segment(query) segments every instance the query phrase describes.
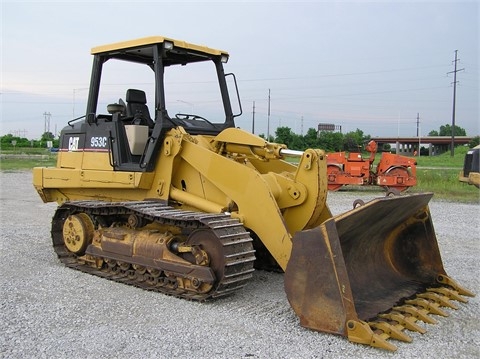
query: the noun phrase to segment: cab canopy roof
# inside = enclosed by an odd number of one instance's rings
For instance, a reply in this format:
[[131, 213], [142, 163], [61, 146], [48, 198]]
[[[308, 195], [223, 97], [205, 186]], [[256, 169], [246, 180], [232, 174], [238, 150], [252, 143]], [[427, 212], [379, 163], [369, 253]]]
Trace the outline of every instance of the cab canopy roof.
[[152, 64], [154, 59], [154, 48], [158, 45], [162, 45], [164, 52], [163, 59], [164, 65], [183, 64], [193, 62], [211, 60], [215, 58], [219, 58], [224, 62], [228, 62], [228, 52], [221, 50], [213, 49], [205, 46], [188, 43], [184, 41], [168, 38], [161, 36], [151, 36], [137, 39], [99, 46], [92, 48], [91, 54], [108, 58], [116, 58], [122, 60]]

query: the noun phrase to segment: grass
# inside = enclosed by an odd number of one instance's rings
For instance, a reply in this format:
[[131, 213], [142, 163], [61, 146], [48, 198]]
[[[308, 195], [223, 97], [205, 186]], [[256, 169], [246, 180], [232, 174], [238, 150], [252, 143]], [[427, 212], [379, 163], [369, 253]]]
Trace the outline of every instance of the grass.
[[3, 157], [0, 161], [0, 170], [4, 171], [23, 170], [29, 170], [35, 167], [52, 167], [56, 165], [56, 158], [38, 159], [3, 159]]
[[[417, 186], [408, 189], [408, 193], [434, 192], [434, 198], [438, 199], [469, 203], [480, 203], [480, 190], [474, 186], [459, 181], [458, 177], [460, 172], [463, 168], [464, 158], [469, 148], [464, 146], [460, 146], [455, 149], [453, 158], [449, 152], [434, 156], [424, 156], [416, 157], [417, 167]], [[381, 153], [377, 153], [374, 166], [380, 161]]]
[[417, 185], [409, 190], [413, 192], [434, 192], [435, 198], [461, 202], [476, 203], [480, 203], [480, 190], [474, 186], [459, 181], [459, 173], [463, 168], [464, 158], [469, 148], [462, 146], [458, 146], [455, 150], [453, 158], [449, 152], [436, 156], [422, 156], [417, 158]]
[[417, 157], [417, 167], [435, 167], [458, 168], [459, 172], [463, 167], [464, 157], [468, 150], [468, 147], [460, 146], [455, 149], [453, 158], [450, 152], [444, 153], [440, 155], [434, 156], [423, 156]]
[[0, 164], [0, 170], [4, 171], [21, 170], [26, 170], [31, 169], [34, 167], [50, 167], [56, 165], [57, 157], [57, 153], [52, 153], [44, 149], [21, 149], [23, 150], [9, 151], [2, 151], [1, 155]]
[[21, 155], [19, 154], [26, 155], [43, 155], [52, 154], [48, 149], [44, 148], [23, 147], [22, 148], [18, 148], [12, 149], [13, 148], [5, 149], [1, 149], [1, 151], [0, 151], [2, 155]]
[[434, 192], [435, 198], [453, 201], [471, 203], [480, 203], [480, 190], [474, 186], [458, 181], [460, 169], [442, 168], [429, 167], [427, 168], [417, 168], [417, 185], [409, 190], [411, 192]]

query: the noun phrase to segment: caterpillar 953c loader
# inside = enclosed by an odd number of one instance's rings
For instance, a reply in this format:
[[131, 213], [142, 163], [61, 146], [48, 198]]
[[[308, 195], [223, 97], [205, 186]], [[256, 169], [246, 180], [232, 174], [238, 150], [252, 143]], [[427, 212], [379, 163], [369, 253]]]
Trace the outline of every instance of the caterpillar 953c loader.
[[[464, 301], [464, 296], [473, 295], [449, 277], [444, 270], [428, 207], [432, 193], [386, 197], [362, 204], [346, 213], [333, 217], [326, 203], [327, 191], [326, 155], [323, 150], [311, 149], [301, 152], [290, 150], [281, 144], [272, 143], [235, 127], [234, 119], [242, 112], [238, 101], [230, 102], [229, 89], [238, 98], [235, 76], [224, 73], [223, 65], [228, 59], [228, 52], [162, 37], [150, 37], [92, 48], [93, 68], [85, 115], [71, 121], [62, 131], [56, 168], [34, 168], [33, 183], [44, 203], [54, 201], [60, 204], [53, 217], [51, 231], [54, 250], [66, 266], [121, 282], [183, 298], [202, 301], [231, 293], [247, 284], [255, 268], [283, 270], [286, 294], [302, 325], [311, 329], [343, 335], [354, 342], [395, 350], [388, 338], [410, 341], [403, 329], [424, 331], [415, 321], [434, 322], [428, 314], [446, 314], [442, 306], [454, 307], [452, 300]], [[133, 68], [147, 69], [149, 78], [135, 77], [135, 83], [153, 87], [149, 93], [136, 89], [124, 89], [126, 97], [109, 104], [113, 83], [129, 84]], [[200, 90], [196, 86], [213, 84], [201, 77], [207, 69], [213, 70], [216, 87]], [[297, 166], [284, 160], [286, 156], [298, 156]], [[195, 69], [187, 76], [181, 74], [189, 68]], [[201, 101], [193, 102], [192, 93]], [[107, 68], [114, 68], [107, 77]], [[187, 91], [178, 90], [183, 84]]]

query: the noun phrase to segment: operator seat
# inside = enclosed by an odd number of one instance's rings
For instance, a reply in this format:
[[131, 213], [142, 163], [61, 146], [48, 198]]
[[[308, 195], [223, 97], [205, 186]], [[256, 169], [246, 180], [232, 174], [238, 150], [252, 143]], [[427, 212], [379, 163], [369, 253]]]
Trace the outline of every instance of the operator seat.
[[144, 91], [135, 89], [128, 89], [126, 93], [126, 100], [127, 104], [126, 109], [126, 115], [133, 118], [132, 124], [141, 125], [148, 125], [151, 129], [154, 125], [154, 122], [151, 118], [148, 108], [146, 104], [146, 96]]

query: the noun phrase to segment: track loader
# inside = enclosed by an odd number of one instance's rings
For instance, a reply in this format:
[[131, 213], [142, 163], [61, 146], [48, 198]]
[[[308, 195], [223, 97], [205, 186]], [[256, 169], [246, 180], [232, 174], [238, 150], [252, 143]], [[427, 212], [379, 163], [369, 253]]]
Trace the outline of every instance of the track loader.
[[[70, 121], [62, 131], [56, 167], [33, 169], [33, 184], [43, 202], [58, 202], [51, 229], [53, 247], [61, 262], [69, 267], [109, 279], [186, 299], [202, 301], [230, 294], [246, 285], [255, 268], [284, 271], [286, 296], [304, 327], [345, 336], [351, 341], [391, 350], [397, 349], [387, 338], [411, 341], [404, 330], [425, 331], [416, 321], [435, 322], [429, 314], [448, 315], [444, 307], [455, 307], [453, 300], [465, 301], [464, 296], [474, 295], [448, 276], [444, 270], [428, 207], [431, 193], [386, 197], [363, 203], [346, 213], [333, 217], [327, 204], [327, 165], [325, 151], [311, 148], [302, 152], [290, 150], [284, 145], [270, 142], [235, 127], [235, 117], [242, 113], [234, 74], [224, 74], [224, 64], [229, 56], [227, 52], [159, 36], [155, 36], [92, 48], [93, 67], [85, 115]], [[113, 84], [136, 83], [151, 87], [149, 92], [136, 88], [124, 88], [119, 96]], [[202, 76], [207, 69], [213, 72], [216, 86]], [[140, 76], [131, 78], [134, 68], [148, 69]], [[297, 164], [284, 159], [294, 156]], [[191, 67], [193, 72], [183, 75]], [[231, 101], [229, 93], [237, 100]]]
[[463, 169], [459, 174], [459, 181], [472, 185], [480, 189], [480, 145], [478, 145], [473, 148], [469, 150], [465, 156], [464, 161]]

